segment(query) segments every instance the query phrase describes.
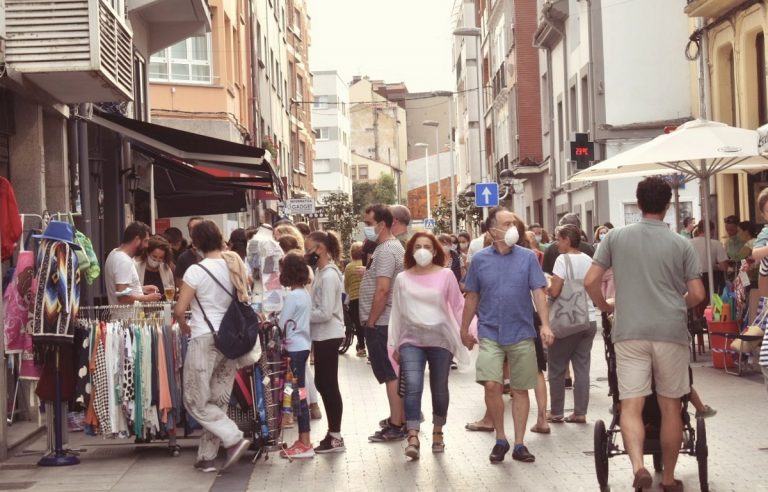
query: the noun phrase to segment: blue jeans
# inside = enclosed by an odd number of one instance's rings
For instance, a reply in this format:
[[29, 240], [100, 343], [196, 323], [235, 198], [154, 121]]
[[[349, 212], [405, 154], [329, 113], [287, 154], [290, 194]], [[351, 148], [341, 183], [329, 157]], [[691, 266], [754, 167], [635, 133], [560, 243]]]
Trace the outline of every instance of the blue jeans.
[[453, 356], [451, 352], [445, 349], [437, 347], [419, 347], [406, 344], [399, 347], [400, 366], [401, 376], [405, 382], [405, 394], [404, 401], [407, 430], [419, 430], [420, 425], [421, 402], [423, 390], [426, 364], [429, 363], [430, 377], [430, 387], [432, 396], [433, 418], [433, 425], [443, 426], [446, 422], [449, 400], [448, 377]]
[[[293, 411], [299, 427], [299, 432], [310, 432], [310, 417], [307, 391], [302, 391], [305, 387], [307, 361], [310, 351], [305, 349], [304, 351], [288, 352], [291, 370], [298, 383], [293, 387], [292, 403]], [[301, 393], [303, 393], [304, 398], [301, 398]]]

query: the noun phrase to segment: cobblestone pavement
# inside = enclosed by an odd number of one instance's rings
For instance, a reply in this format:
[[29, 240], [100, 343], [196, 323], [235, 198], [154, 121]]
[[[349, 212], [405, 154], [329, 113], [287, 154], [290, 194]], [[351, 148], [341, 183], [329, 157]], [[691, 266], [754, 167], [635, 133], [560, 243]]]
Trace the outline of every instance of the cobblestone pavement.
[[[134, 449], [131, 445], [108, 448], [92, 447], [81, 456], [82, 464], [71, 468], [43, 469], [33, 465], [40, 455], [29, 454], [16, 457], [0, 465], [0, 490], [138, 490], [142, 491], [345, 490], [502, 490], [555, 491], [598, 490], [593, 457], [593, 424], [596, 419], [610, 420], [602, 342], [599, 335], [593, 349], [591, 401], [587, 425], [569, 424], [552, 425], [552, 435], [526, 433], [526, 444], [537, 459], [532, 465], [512, 461], [510, 456], [500, 465], [490, 465], [487, 457], [494, 443], [493, 434], [464, 431], [464, 423], [480, 418], [484, 409], [482, 388], [474, 382], [474, 373], [451, 372], [451, 401], [445, 433], [446, 452], [440, 456], [431, 454], [431, 406], [428, 385], [423, 399], [422, 456], [418, 462], [407, 462], [403, 454], [404, 443], [369, 443], [367, 438], [376, 428], [377, 422], [388, 414], [384, 388], [376, 384], [369, 365], [352, 353], [342, 356], [340, 365], [341, 387], [345, 408], [342, 430], [348, 451], [289, 463], [273, 453], [253, 466], [247, 460], [218, 477], [193, 471], [195, 440], [181, 440], [184, 450], [180, 458], [169, 458], [163, 449]], [[744, 377], [728, 376], [701, 359], [693, 364], [695, 385], [705, 402], [719, 411], [716, 416], [707, 420], [709, 451], [710, 491], [768, 490], [768, 426], [763, 424], [768, 399], [761, 378], [755, 374]], [[631, 469], [626, 456], [610, 459], [610, 484], [613, 490], [631, 490]], [[680, 456], [677, 475], [685, 482], [686, 490], [699, 490], [696, 458]], [[316, 444], [326, 433], [325, 421], [312, 421], [312, 438]], [[101, 440], [73, 434], [71, 446], [100, 444]], [[509, 398], [505, 397], [507, 433], [511, 435], [512, 427]], [[285, 440], [290, 443], [296, 438], [296, 430], [286, 430]], [[528, 428], [532, 425], [536, 409], [533, 397]], [[42, 449], [42, 440], [30, 445], [31, 451]], [[566, 396], [566, 408], [572, 404], [570, 390]], [[650, 457], [646, 457], [646, 467], [651, 467]], [[660, 476], [655, 477], [657, 491]]]

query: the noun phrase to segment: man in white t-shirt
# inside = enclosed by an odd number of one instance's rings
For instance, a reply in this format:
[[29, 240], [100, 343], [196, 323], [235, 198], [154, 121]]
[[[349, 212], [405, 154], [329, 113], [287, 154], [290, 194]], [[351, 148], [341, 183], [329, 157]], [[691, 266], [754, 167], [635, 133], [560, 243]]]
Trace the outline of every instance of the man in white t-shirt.
[[467, 253], [467, 268], [468, 270], [468, 265], [472, 258], [474, 254], [480, 251], [485, 247], [486, 233], [485, 223], [481, 223], [480, 226], [481, 232], [480, 236], [470, 241]]
[[136, 301], [145, 302], [158, 301], [163, 297], [156, 286], [142, 286], [140, 282], [139, 277], [133, 258], [141, 254], [148, 245], [150, 230], [148, 226], [141, 222], [133, 222], [126, 227], [121, 244], [119, 247], [110, 252], [105, 263], [104, 272], [105, 285], [109, 304], [113, 305], [120, 304], [129, 304]]
[[[709, 288], [709, 279], [707, 273], [708, 270], [707, 265], [711, 264], [713, 268], [714, 288], [714, 292], [721, 292], [725, 282], [725, 277], [723, 272], [727, 271], [729, 258], [725, 248], [720, 241], [710, 238], [710, 246], [711, 260], [707, 262], [706, 243], [704, 221], [701, 219], [694, 230], [694, 238], [690, 240], [692, 246], [698, 257], [700, 266], [702, 270], [701, 277], [705, 287], [705, 291], [708, 296]], [[710, 230], [714, 232], [714, 224], [710, 223]]]

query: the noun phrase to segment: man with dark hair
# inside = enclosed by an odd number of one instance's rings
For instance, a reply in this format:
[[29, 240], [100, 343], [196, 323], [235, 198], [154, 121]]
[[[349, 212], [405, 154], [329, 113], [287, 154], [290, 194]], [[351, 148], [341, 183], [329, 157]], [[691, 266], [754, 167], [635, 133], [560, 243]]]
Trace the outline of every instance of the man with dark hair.
[[693, 230], [695, 226], [695, 220], [692, 216], [684, 217], [682, 224], [684, 228], [680, 232], [681, 236], [687, 239], [693, 239]]
[[465, 280], [466, 297], [461, 326], [462, 342], [471, 350], [476, 340], [467, 332], [473, 319], [477, 314], [479, 347], [476, 380], [485, 388], [485, 402], [496, 432], [496, 442], [489, 457], [492, 464], [502, 462], [510, 447], [504, 428], [504, 406], [502, 395], [504, 387], [503, 368], [505, 357], [509, 365], [511, 393], [513, 397], [512, 415], [514, 426], [514, 438], [513, 459], [525, 462], [534, 462], [535, 458], [523, 443], [530, 406], [528, 391], [537, 385], [538, 369], [534, 340], [536, 336], [531, 298], [541, 319], [541, 340], [546, 347], [555, 339], [549, 327], [548, 305], [545, 290], [547, 283], [534, 252], [519, 245], [521, 221], [511, 212], [501, 207], [490, 211], [485, 223], [487, 232], [493, 238], [493, 245], [475, 254]]
[[[179, 256], [174, 272], [174, 278], [178, 289], [182, 288], [181, 287], [183, 277], [189, 267], [197, 263], [202, 259], [202, 255], [197, 251], [196, 246], [192, 245]], [[204, 220], [204, 218], [200, 216], [195, 216], [188, 219], [187, 226], [190, 239], [192, 238], [192, 231], [195, 226]]]
[[[543, 262], [543, 271], [552, 276], [555, 262], [557, 258], [560, 254], [557, 247], [549, 247], [545, 252]], [[572, 213], [568, 213], [561, 218], [559, 222], [559, 226], [571, 224], [579, 228], [583, 238], [586, 237], [581, 227], [581, 220], [578, 214]], [[595, 251], [593, 246], [583, 239], [579, 246], [580, 251], [592, 257]]]
[[121, 245], [110, 252], [105, 262], [104, 269], [105, 286], [107, 293], [108, 303], [111, 305], [132, 303], [136, 301], [147, 302], [160, 300], [162, 296], [157, 287], [153, 285], [142, 286], [133, 258], [142, 254], [148, 244], [151, 230], [147, 225], [141, 222], [133, 222], [126, 227], [123, 234]]
[[[663, 220], [669, 206], [672, 193], [668, 182], [660, 177], [649, 177], [638, 183], [636, 195], [642, 218], [640, 222], [611, 231], [600, 245], [585, 279], [585, 288], [598, 309], [606, 314], [616, 310], [615, 322], [611, 336], [615, 350], [621, 412], [621, 429], [623, 441], [633, 467], [634, 475], [633, 489], [650, 488], [654, 481], [643, 462], [645, 431], [642, 414], [646, 397], [652, 394], [654, 384], [661, 413], [660, 433], [663, 467], [662, 487], [682, 491], [682, 485], [673, 477], [682, 439], [681, 397], [690, 392], [687, 310], [695, 306], [704, 299], [704, 289], [700, 276], [699, 260], [690, 242], [671, 230]], [[608, 268], [613, 268], [616, 288], [616, 300], [605, 299], [601, 288], [603, 275]]]
[[177, 263], [180, 256], [187, 248], [187, 244], [180, 229], [176, 227], [170, 227], [161, 234], [169, 241], [173, 255], [173, 260], [174, 264]]
[[725, 242], [725, 246], [728, 258], [732, 261], [740, 261], [747, 257], [742, 252], [745, 243], [738, 233], [738, 225], [740, 221], [738, 217], [734, 215], [731, 215], [725, 218], [725, 230], [728, 237]]
[[393, 219], [392, 213], [386, 205], [378, 204], [366, 207], [364, 217], [365, 223], [364, 232], [367, 240], [376, 244], [369, 266], [365, 271], [360, 285], [359, 304], [360, 321], [364, 326], [366, 343], [373, 373], [380, 384], [385, 384], [390, 408], [389, 418], [383, 421], [383, 427], [368, 438], [372, 442], [403, 440], [404, 412], [403, 401], [398, 392], [398, 378], [390, 361], [388, 351], [388, 327], [393, 295], [392, 288], [395, 277], [403, 271], [404, 249], [400, 241], [396, 239], [392, 233]]

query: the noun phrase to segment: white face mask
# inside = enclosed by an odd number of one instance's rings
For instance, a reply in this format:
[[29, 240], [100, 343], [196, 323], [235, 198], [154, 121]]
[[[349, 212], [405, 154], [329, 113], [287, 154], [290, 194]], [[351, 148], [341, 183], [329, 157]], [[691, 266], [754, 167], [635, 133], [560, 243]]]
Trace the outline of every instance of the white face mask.
[[159, 268], [161, 264], [162, 263], [158, 261], [151, 257], [148, 257], [147, 260], [147, 265], [151, 268]]
[[535, 235], [535, 240], [537, 243], [541, 243], [542, 239], [542, 235]]
[[460, 243], [460, 248], [463, 252], [464, 251], [468, 250], [469, 244], [465, 242], [461, 242], [463, 243]]
[[417, 264], [422, 267], [425, 267], [432, 263], [433, 257], [432, 252], [426, 249], [422, 248], [414, 251], [413, 256]]
[[516, 244], [519, 240], [519, 233], [517, 227], [513, 225], [513, 226], [508, 229], [505, 234], [504, 239], [505, 244], [510, 247]]

